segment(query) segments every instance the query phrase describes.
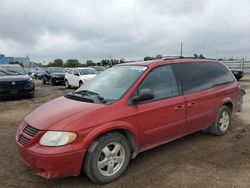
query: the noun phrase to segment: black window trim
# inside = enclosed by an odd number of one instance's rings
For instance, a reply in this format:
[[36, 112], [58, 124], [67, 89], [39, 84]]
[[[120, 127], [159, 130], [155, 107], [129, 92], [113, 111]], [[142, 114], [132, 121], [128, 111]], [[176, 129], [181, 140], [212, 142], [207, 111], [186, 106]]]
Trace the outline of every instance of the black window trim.
[[[235, 82], [235, 80], [232, 80], [230, 83], [229, 81], [222, 83], [213, 85], [210, 87], [203, 89], [192, 91], [184, 93], [183, 88], [183, 84], [176, 74], [175, 71], [173, 71], [175, 75], [176, 78], [181, 86], [181, 89], [182, 95], [187, 95], [197, 92], [199, 92], [211, 89], [218, 86], [224, 85]], [[227, 72], [230, 73], [230, 71], [222, 64], [218, 62], [214, 61], [210, 62], [212, 61], [205, 61], [195, 62], [189, 61], [191, 62], [175, 63], [178, 64], [183, 64], [198, 63], [196, 64], [201, 63], [199, 64], [206, 63], [212, 63], [220, 65], [220, 66], [224, 67]], [[173, 66], [173, 64], [170, 65]]]
[[[128, 100], [128, 105], [131, 106], [139, 105], [144, 104], [155, 102], [163, 100], [170, 99], [176, 97], [181, 96], [183, 95], [182, 86], [179, 80], [176, 76], [172, 68], [171, 64], [162, 64], [164, 65], [160, 65], [153, 68], [147, 73], [137, 86], [135, 90], [132, 93]], [[177, 90], [178, 90], [178, 94], [173, 96], [167, 97], [156, 99], [149, 100], [145, 101], [137, 102], [138, 103], [133, 103], [132, 98], [136, 94], [138, 94], [138, 88], [144, 80], [153, 70], [157, 68], [161, 67], [164, 66], [170, 66], [174, 76], [176, 80]]]

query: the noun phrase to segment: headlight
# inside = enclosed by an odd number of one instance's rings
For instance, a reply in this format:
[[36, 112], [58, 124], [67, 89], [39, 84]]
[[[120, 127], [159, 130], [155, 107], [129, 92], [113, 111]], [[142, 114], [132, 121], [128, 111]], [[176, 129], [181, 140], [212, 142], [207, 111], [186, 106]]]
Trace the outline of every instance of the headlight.
[[45, 146], [62, 146], [68, 144], [72, 142], [76, 139], [77, 135], [76, 133], [70, 132], [52, 131], [47, 131], [41, 138], [39, 144]]

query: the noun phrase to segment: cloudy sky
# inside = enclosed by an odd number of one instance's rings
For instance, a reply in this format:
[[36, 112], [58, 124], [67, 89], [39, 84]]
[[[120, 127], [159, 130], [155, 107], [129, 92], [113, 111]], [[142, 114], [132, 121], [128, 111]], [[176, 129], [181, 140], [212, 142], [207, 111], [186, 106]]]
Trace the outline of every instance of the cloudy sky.
[[250, 58], [250, 0], [159, 0], [155, 1], [151, 0], [0, 0], [0, 54], [5, 54], [5, 56], [28, 56], [34, 61], [43, 62], [51, 61], [57, 58], [61, 58], [65, 60], [71, 58], [77, 58], [82, 62], [88, 59], [92, 59], [97, 61], [106, 58], [124, 58], [129, 60], [136, 59], [141, 59], [146, 56], [155, 56], [156, 54], [171, 55], [180, 55], [180, 43], [183, 42], [183, 52], [185, 56], [189, 56], [195, 53], [201, 53], [207, 57], [230, 57], [246, 57]]

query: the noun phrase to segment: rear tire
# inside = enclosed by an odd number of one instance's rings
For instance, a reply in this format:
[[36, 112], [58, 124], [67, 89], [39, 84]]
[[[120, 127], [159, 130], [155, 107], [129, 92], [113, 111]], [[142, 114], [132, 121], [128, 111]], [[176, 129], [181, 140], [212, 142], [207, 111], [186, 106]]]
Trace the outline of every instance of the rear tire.
[[32, 93], [28, 95], [28, 98], [34, 98], [34, 93]]
[[68, 82], [69, 81], [65, 80], [65, 87], [68, 89], [72, 88], [71, 87]]
[[117, 179], [123, 174], [126, 169], [128, 165], [130, 160], [131, 150], [130, 146], [126, 137], [121, 134], [116, 132], [111, 132], [113, 133], [108, 133], [100, 137], [93, 142], [90, 146], [85, 157], [84, 164], [84, 169], [85, 173], [93, 182], [101, 184], [108, 183], [113, 181]]
[[209, 132], [215, 135], [220, 136], [227, 134], [227, 133], [229, 130], [231, 123], [231, 115], [232, 113], [230, 109], [226, 106], [222, 106], [218, 113], [216, 120], [216, 121], [215, 125], [214, 125], [208, 129]]
[[80, 87], [84, 84], [83, 83], [81, 80], [79, 83], [79, 87]]

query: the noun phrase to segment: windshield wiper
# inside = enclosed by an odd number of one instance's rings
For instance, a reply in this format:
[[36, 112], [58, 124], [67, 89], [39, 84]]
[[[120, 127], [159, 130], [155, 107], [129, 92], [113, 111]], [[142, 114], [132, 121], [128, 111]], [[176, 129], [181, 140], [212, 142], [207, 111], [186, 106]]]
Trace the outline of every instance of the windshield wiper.
[[92, 99], [88, 97], [84, 97], [80, 94], [73, 92], [71, 92], [67, 94], [66, 93], [65, 97], [71, 99], [75, 100], [75, 99], [86, 102], [94, 103], [95, 101]]
[[95, 96], [99, 99], [100, 102], [105, 103], [106, 103], [106, 99], [105, 101], [104, 97], [97, 93], [89, 90], [82, 90], [73, 92], [74, 93], [84, 95], [90, 96], [90, 97], [94, 95]]
[[12, 75], [7, 72], [3, 70], [0, 70], [0, 71], [6, 75]]
[[[7, 70], [8, 72], [13, 73], [16, 75], [23, 75], [21, 72], [13, 70]], [[14, 74], [10, 74], [8, 75], [12, 75]]]

